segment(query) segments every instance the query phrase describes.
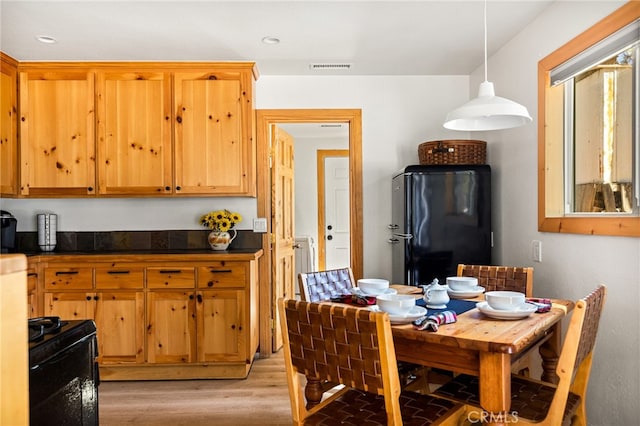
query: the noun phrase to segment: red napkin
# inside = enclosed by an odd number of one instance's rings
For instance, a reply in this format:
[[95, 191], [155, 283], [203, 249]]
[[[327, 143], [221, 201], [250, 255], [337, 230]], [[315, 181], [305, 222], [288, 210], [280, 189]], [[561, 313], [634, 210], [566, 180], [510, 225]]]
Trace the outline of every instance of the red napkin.
[[526, 303], [528, 303], [532, 304], [537, 307], [536, 313], [542, 313], [550, 311], [552, 304], [551, 300], [547, 298], [526, 298]]
[[431, 315], [421, 318], [413, 322], [413, 328], [420, 330], [438, 331], [439, 325], [453, 323], [457, 321], [457, 316], [455, 312], [450, 310], [447, 310]]
[[337, 297], [331, 298], [332, 303], [333, 302], [361, 305], [363, 306], [376, 304], [376, 297], [374, 296], [345, 295], [342, 295]]

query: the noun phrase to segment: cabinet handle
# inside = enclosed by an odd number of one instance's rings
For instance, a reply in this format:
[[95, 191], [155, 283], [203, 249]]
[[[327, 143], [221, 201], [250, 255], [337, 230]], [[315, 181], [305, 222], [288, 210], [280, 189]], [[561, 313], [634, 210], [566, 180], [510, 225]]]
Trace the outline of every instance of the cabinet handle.
[[214, 75], [209, 75], [208, 78], [210, 80], [217, 80], [217, 77]]
[[57, 276], [60, 275], [76, 275], [80, 272], [76, 271], [56, 271], [55, 275]]
[[181, 273], [183, 272], [180, 270], [160, 270], [159, 273], [164, 274]]
[[210, 269], [209, 273], [231, 273], [232, 271], [231, 269], [221, 270]]
[[112, 270], [114, 271], [109, 271], [106, 273], [114, 275], [121, 274], [128, 274], [131, 272], [128, 270], [118, 271]]
[[33, 272], [29, 273], [28, 272], [27, 276], [36, 276], [36, 278], [38, 274]]

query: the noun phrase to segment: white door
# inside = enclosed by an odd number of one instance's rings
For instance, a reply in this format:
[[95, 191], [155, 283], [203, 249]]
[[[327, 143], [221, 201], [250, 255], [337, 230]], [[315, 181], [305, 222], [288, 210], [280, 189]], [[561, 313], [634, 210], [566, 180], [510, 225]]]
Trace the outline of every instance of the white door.
[[324, 234], [325, 250], [325, 269], [336, 269], [350, 266], [350, 224], [349, 219], [350, 215], [349, 179], [349, 158], [344, 156], [331, 156], [325, 158], [324, 164], [325, 208]]

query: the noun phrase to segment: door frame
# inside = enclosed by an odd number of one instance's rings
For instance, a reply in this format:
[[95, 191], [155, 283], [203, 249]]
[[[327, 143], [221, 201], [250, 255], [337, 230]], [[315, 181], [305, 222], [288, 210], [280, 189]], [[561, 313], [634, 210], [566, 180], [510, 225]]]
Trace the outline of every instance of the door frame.
[[317, 187], [318, 225], [317, 229], [318, 257], [318, 267], [322, 269], [326, 269], [325, 265], [326, 257], [326, 211], [325, 188], [325, 158], [349, 157], [349, 151], [340, 149], [317, 150]]
[[[270, 152], [271, 154], [269, 125], [284, 123], [348, 123], [349, 127], [350, 229], [351, 267], [356, 280], [362, 277], [363, 271], [363, 214], [362, 175], [362, 114], [360, 109], [265, 109], [256, 111], [257, 217], [271, 218]], [[272, 330], [275, 326], [273, 313], [277, 307], [272, 306], [271, 260], [271, 224], [268, 220], [267, 232], [262, 235], [262, 246], [265, 252], [258, 262], [259, 300], [259, 341], [261, 357], [269, 357], [272, 352]]]

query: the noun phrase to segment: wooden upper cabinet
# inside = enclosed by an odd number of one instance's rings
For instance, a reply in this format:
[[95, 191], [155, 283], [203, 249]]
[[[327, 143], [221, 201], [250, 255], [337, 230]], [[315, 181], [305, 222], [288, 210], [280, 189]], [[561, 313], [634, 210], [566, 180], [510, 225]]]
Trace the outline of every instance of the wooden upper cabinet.
[[75, 70], [53, 69], [51, 70], [32, 70], [20, 72], [20, 101], [21, 171], [20, 194], [27, 196], [86, 196], [95, 194], [94, 72]]
[[170, 73], [127, 71], [116, 72], [98, 71], [97, 78], [98, 187], [98, 194], [160, 195], [172, 193], [171, 77]]
[[252, 128], [253, 119], [252, 90], [253, 79], [250, 69], [242, 70], [211, 69], [191, 72], [178, 72], [174, 73], [175, 155], [175, 187], [178, 194], [255, 195], [254, 171], [255, 167], [255, 151]]
[[0, 53], [0, 195], [16, 195], [18, 190], [18, 153], [17, 120], [18, 113], [17, 102], [17, 62], [4, 54]]

